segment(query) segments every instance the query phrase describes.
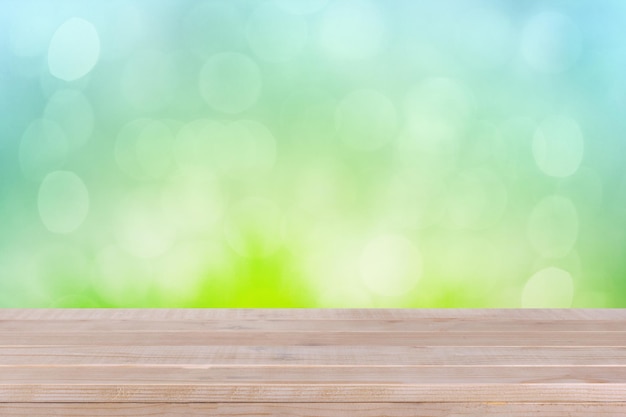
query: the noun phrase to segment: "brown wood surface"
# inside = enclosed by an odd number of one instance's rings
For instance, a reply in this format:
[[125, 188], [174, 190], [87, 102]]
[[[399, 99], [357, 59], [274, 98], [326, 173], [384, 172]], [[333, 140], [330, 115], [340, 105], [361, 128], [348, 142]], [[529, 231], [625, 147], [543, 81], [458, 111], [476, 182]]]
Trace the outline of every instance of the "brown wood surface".
[[235, 404], [229, 403], [196, 403], [178, 404], [144, 403], [108, 404], [104, 403], [82, 404], [54, 403], [32, 403], [0, 404], [0, 414], [4, 417], [104, 417], [126, 417], [130, 416], [145, 417], [327, 417], [497, 417], [623, 417], [626, 403], [589, 403], [567, 404], [543, 403], [448, 403], [299, 403], [295, 404], [279, 403], [272, 404], [262, 403]]
[[[533, 415], [626, 415], [626, 309], [494, 309], [490, 310], [434, 309], [6, 309], [0, 311], [0, 404], [0, 416], [38, 415], [39, 410], [49, 409], [48, 415], [198, 415], [331, 416], [347, 414], [346, 408], [359, 404], [362, 416], [526, 415], [523, 410]], [[172, 403], [167, 409], [148, 403]], [[297, 409], [286, 403], [299, 403]], [[501, 402], [509, 408], [497, 408]]]
[[534, 320], [543, 321], [550, 320], [626, 321], [626, 309], [422, 309], [384, 309], [380, 308], [352, 309], [308, 309], [304, 308], [284, 309], [255, 309], [251, 308], [215, 309], [192, 308], [188, 309], [163, 309], [159, 308], [133, 309], [46, 309], [1, 309], [0, 320], [49, 320], [58, 319], [65, 320], [112, 319], [149, 321], [162, 320], [256, 320], [261, 319], [284, 320], [430, 320], [450, 319], [455, 320], [477, 319], [481, 320]]
[[599, 355], [590, 354], [589, 347], [533, 347], [419, 346], [377, 346], [375, 350], [367, 346], [334, 346], [331, 350], [326, 346], [183, 346], [179, 345], [143, 346], [132, 345], [124, 346], [89, 346], [53, 345], [49, 346], [22, 346], [0, 347], [0, 365], [38, 365], [42, 364], [57, 365], [222, 365], [249, 367], [274, 365], [283, 367], [304, 365], [321, 367], [329, 365], [360, 366], [383, 365], [444, 366], [622, 366], [626, 361], [626, 347], [603, 347]]
[[510, 347], [521, 346], [572, 347], [576, 346], [597, 347], [626, 347], [626, 333], [618, 332], [538, 332], [531, 331], [509, 332], [498, 331], [492, 332], [449, 332], [443, 331], [417, 332], [333, 331], [308, 331], [278, 332], [268, 331], [254, 332], [246, 330], [238, 331], [160, 331], [154, 330], [78, 332], [52, 331], [40, 331], [10, 331], [0, 332], [0, 342], [2, 346], [48, 346], [52, 345], [93, 346], [111, 345], [116, 346], [138, 345], [147, 346], [208, 346], [234, 345], [245, 346], [369, 346], [373, 349], [380, 346], [482, 346], [487, 347], [506, 346]]

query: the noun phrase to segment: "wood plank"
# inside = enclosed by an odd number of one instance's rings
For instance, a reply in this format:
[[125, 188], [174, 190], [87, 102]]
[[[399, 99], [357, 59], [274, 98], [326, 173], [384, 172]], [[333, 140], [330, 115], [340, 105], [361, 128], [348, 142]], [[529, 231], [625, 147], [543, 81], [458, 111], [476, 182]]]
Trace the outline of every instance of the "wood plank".
[[250, 384], [254, 383], [279, 384], [365, 384], [373, 386], [388, 384], [493, 384], [566, 383], [570, 384], [613, 383], [626, 383], [626, 366], [612, 367], [602, 367], [514, 366], [510, 367], [496, 366], [405, 366], [392, 365], [370, 366], [294, 366], [288, 365], [240, 367], [209, 365], [72, 365], [2, 365], [0, 369], [0, 384], [70, 385], [75, 384], [133, 384], [139, 386], [149, 385], [158, 380], [173, 384]]
[[0, 309], [0, 320], [89, 319], [158, 320], [238, 320], [261, 319], [284, 320], [389, 320], [474, 318], [484, 320], [589, 320], [626, 321], [626, 309], [499, 309], [404, 309], [400, 308], [328, 309], [287, 308], [283, 309], [228, 308], [193, 308], [189, 309], [141, 308], [112, 309], [94, 308], [42, 309]]
[[290, 320], [286, 319], [230, 320], [157, 320], [115, 319], [109, 320], [98, 318], [99, 319], [11, 320], [0, 320], [0, 332], [35, 331], [53, 331], [72, 332], [97, 331], [106, 332], [114, 330], [119, 331], [216, 331], [289, 332], [358, 331], [395, 332], [400, 331], [423, 332], [441, 331], [452, 332], [525, 332], [529, 331], [536, 332], [626, 332], [626, 324], [620, 321], [604, 320], [491, 320], [457, 318], [436, 319], [368, 320], [319, 320]]
[[315, 366], [338, 365], [390, 365], [449, 366], [608, 366], [626, 366], [626, 347], [500, 347], [442, 346], [434, 347], [412, 346], [379, 346], [374, 349], [367, 346], [186, 346], [36, 346], [0, 347], [0, 365], [42, 365], [46, 364], [61, 365], [105, 365], [126, 364], [149, 365], [224, 365], [248, 367], [270, 365], [300, 365]]
[[239, 345], [244, 346], [257, 345], [332, 346], [355, 345], [382, 346], [578, 346], [621, 347], [626, 346], [626, 332], [595, 332], [591, 333], [579, 332], [453, 332], [383, 332], [302, 332], [298, 331], [288, 332], [210, 331], [121, 331], [113, 330], [108, 332], [48, 332], [8, 331], [0, 332], [0, 346], [39, 345], [72, 345], [76, 346], [101, 345], [191, 345]]
[[588, 402], [623, 402], [626, 397], [626, 383], [605, 384], [601, 383], [560, 383], [498, 384], [476, 382], [471, 384], [298, 384], [205, 384], [170, 384], [162, 379], [156, 379], [153, 384], [134, 385], [130, 384], [59, 384], [49, 385], [27, 384], [0, 384], [0, 402], [69, 402], [82, 403], [105, 402], [163, 402], [167, 403], [210, 402], [247, 403], [251, 402], [282, 403], [319, 402], [323, 403], [386, 402], [557, 402], [567, 403]]
[[0, 414], [4, 417], [126, 417], [131, 415], [138, 417], [243, 417], [342, 417], [356, 415], [362, 417], [526, 417], [531, 415], [537, 417], [623, 417], [626, 409], [626, 402], [614, 403], [581, 403], [577, 404], [549, 403], [495, 403], [359, 403], [338, 404], [334, 403], [300, 403], [296, 404], [282, 403], [269, 404], [263, 403], [237, 404], [224, 403], [186, 404], [142, 403], [109, 404], [103, 403], [80, 404], [62, 403], [0, 403]]
[[236, 310], [134, 309], [120, 310], [91, 309], [47, 310], [0, 310], [0, 402], [142, 403], [147, 402], [182, 403], [295, 403], [448, 402], [593, 403], [624, 402], [626, 397], [626, 317], [623, 310], [428, 310], [386, 309], [336, 310], [242, 309]]

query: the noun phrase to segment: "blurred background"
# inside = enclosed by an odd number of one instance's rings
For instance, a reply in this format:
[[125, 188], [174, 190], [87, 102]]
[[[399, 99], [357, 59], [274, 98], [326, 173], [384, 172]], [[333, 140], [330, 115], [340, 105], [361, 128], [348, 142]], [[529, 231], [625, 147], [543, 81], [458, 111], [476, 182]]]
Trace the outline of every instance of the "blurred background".
[[0, 0], [0, 307], [626, 307], [626, 2], [619, 0], [518, 1], [514, 0], [116, 0], [100, 1]]

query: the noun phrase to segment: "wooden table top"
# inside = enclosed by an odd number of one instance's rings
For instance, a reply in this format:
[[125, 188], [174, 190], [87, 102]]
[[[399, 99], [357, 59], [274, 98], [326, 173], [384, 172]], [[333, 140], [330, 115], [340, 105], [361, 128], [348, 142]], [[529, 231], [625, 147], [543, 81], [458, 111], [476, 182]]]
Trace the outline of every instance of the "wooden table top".
[[78, 402], [265, 403], [438, 402], [554, 402], [581, 403], [626, 401], [626, 309], [235, 309], [0, 309], [0, 402]]

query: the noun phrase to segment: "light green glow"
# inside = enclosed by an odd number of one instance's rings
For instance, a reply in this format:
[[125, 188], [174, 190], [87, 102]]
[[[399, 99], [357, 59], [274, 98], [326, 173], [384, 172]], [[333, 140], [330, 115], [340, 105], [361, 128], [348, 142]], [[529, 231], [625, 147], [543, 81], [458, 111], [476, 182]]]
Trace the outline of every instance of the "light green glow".
[[623, 70], [624, 7], [619, 0], [537, 3], [468, 1], [276, 0], [109, 1], [93, 2], [24, 0], [0, 5], [0, 307], [616, 307], [625, 304], [626, 184], [624, 161], [626, 76]]

